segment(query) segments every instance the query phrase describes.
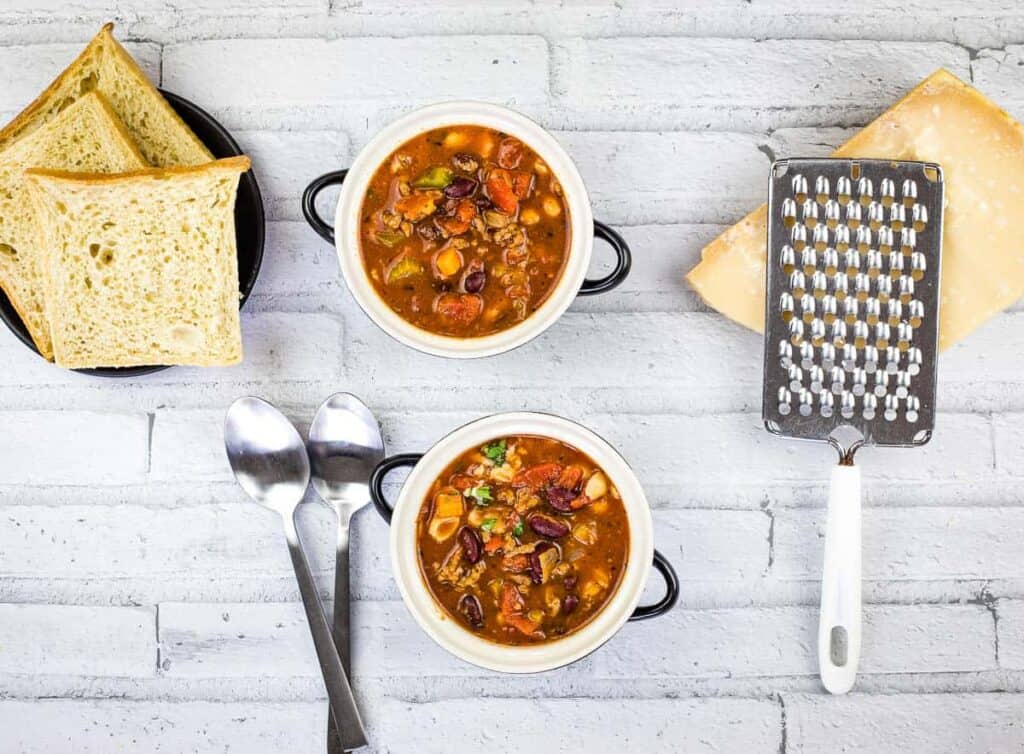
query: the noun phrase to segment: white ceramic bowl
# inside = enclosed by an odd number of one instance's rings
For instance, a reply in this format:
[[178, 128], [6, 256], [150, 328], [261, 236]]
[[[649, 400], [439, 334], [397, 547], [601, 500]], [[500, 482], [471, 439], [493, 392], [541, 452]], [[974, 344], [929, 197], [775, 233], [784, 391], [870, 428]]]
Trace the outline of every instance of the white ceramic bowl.
[[[655, 559], [650, 511], [640, 483], [624, 459], [608, 443], [587, 428], [566, 419], [539, 413], [509, 413], [493, 415], [470, 423], [448, 434], [423, 455], [409, 454], [384, 461], [374, 473], [371, 485], [375, 504], [385, 515], [389, 513], [380, 488], [384, 474], [400, 465], [414, 465], [390, 514], [391, 529], [390, 546], [393, 572], [406, 605], [421, 628], [440, 645], [463, 660], [488, 669], [513, 673], [531, 673], [553, 669], [570, 663], [594, 651], [613, 636], [630, 617], [652, 617], [667, 611], [674, 604], [679, 588], [673, 571], [659, 555], [658, 567], [669, 585], [666, 597], [655, 607], [641, 608], [638, 616], [634, 615]], [[437, 476], [461, 453], [500, 437], [523, 434], [550, 437], [572, 445], [592, 458], [605, 472], [620, 492], [629, 523], [630, 541], [628, 560], [616, 591], [601, 611], [582, 627], [563, 638], [539, 645], [509, 646], [485, 640], [452, 620], [431, 594], [419, 567], [416, 542], [417, 518], [424, 499]]]
[[[335, 244], [343, 277], [357, 303], [376, 324], [398, 341], [423, 352], [451, 358], [487, 357], [516, 348], [544, 331], [565, 311], [577, 294], [607, 292], [628, 275], [630, 265], [629, 250], [621, 236], [600, 223], [595, 225], [586, 188], [573, 161], [553, 136], [535, 122], [508, 108], [482, 102], [456, 101], [428, 106], [411, 112], [378, 132], [364, 147], [349, 169], [323, 175], [307, 187], [302, 202], [307, 221], [321, 236]], [[549, 166], [562, 185], [568, 206], [571, 230], [570, 249], [562, 275], [539, 309], [519, 324], [490, 335], [468, 338], [440, 335], [417, 327], [392, 310], [378, 294], [366, 272], [360, 246], [360, 213], [365, 194], [376, 170], [394, 151], [413, 137], [435, 128], [459, 125], [477, 125], [493, 128], [516, 137], [534, 150]], [[615, 271], [602, 280], [584, 281], [591, 257], [595, 230], [612, 245], [619, 259]], [[333, 229], [314, 210], [315, 197], [325, 186], [341, 183], [341, 191], [335, 213]]]

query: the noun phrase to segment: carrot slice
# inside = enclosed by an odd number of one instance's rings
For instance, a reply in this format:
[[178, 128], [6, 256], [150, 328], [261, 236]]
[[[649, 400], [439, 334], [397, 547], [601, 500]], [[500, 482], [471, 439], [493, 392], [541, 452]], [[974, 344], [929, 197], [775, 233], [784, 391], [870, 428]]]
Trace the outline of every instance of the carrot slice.
[[535, 491], [559, 476], [562, 472], [562, 466], [556, 463], [543, 463], [522, 470], [514, 476], [511, 483], [514, 488], [525, 487]]
[[511, 573], [523, 573], [530, 570], [531, 566], [528, 554], [523, 553], [518, 555], [503, 557], [502, 565], [503, 569]]
[[468, 325], [479, 316], [483, 307], [482, 299], [478, 295], [468, 294], [444, 293], [437, 299], [436, 306], [437, 312], [446, 317]]
[[507, 581], [502, 584], [500, 598], [500, 609], [503, 615], [509, 616], [524, 611], [526, 606], [523, 598], [517, 587], [512, 583]]
[[507, 170], [497, 169], [491, 171], [486, 182], [486, 186], [488, 197], [501, 212], [507, 215], [514, 215], [518, 209], [518, 200], [514, 192], [511, 176]]
[[544, 632], [540, 630], [540, 623], [530, 620], [525, 615], [515, 614], [506, 617], [507, 622], [522, 633], [533, 638], [545, 638]]

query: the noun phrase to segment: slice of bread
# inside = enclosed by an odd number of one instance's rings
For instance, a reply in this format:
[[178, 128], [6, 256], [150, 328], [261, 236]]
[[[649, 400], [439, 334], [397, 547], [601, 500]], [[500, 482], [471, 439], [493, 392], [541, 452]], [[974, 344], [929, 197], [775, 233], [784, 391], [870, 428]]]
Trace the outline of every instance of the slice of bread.
[[45, 298], [57, 365], [72, 368], [186, 364], [207, 366], [235, 364], [242, 359], [234, 206], [239, 178], [251, 165], [245, 156], [220, 160], [195, 167], [148, 169], [120, 175], [89, 175], [33, 169], [25, 173], [39, 218], [39, 230], [48, 255], [45, 273]]
[[0, 153], [0, 284], [18, 313], [41, 354], [52, 360], [52, 345], [44, 312], [42, 251], [33, 206], [23, 175], [26, 168], [34, 167], [94, 173], [116, 173], [143, 169], [146, 163], [128, 133], [101, 94], [92, 91], [76, 101], [54, 119], [21, 139]]
[[213, 159], [212, 155], [156, 89], [133, 59], [113, 37], [113, 24], [106, 24], [72, 64], [60, 74], [43, 93], [0, 132], [0, 150], [52, 120], [65, 108], [86, 93], [94, 89], [102, 93], [125, 124], [148, 163], [159, 167], [202, 164]]

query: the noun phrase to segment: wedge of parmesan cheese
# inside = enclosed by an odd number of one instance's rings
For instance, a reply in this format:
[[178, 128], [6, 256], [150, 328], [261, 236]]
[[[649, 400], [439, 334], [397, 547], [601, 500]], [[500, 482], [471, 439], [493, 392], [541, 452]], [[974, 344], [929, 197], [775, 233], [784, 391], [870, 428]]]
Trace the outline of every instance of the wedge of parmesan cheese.
[[[946, 70], [938, 70], [831, 155], [840, 158], [884, 158], [938, 162], [946, 181], [940, 297], [939, 348], [944, 349], [964, 338], [980, 324], [1024, 295], [1024, 250], [1018, 230], [1024, 221], [1024, 127], [991, 101]], [[686, 276], [690, 284], [709, 305], [739, 323], [762, 333], [764, 328], [767, 209], [764, 204], [702, 249], [702, 261]]]

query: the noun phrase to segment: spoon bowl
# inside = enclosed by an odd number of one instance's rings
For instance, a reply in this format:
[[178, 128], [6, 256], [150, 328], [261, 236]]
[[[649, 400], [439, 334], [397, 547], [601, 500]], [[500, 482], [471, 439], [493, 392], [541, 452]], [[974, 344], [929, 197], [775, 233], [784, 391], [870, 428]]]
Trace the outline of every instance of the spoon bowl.
[[284, 515], [290, 516], [303, 497], [310, 480], [311, 470], [308, 456], [301, 437], [291, 422], [275, 407], [259, 398], [250, 396], [238, 399], [229, 408], [225, 423], [225, 446], [232, 471], [243, 490], [255, 501]]
[[384, 443], [377, 420], [367, 406], [355, 396], [345, 393], [337, 393], [324, 401], [318, 409], [309, 430], [309, 455], [312, 465], [314, 489], [326, 502], [333, 504], [343, 502], [350, 506], [353, 512], [370, 502], [368, 480], [374, 468], [384, 456]]

